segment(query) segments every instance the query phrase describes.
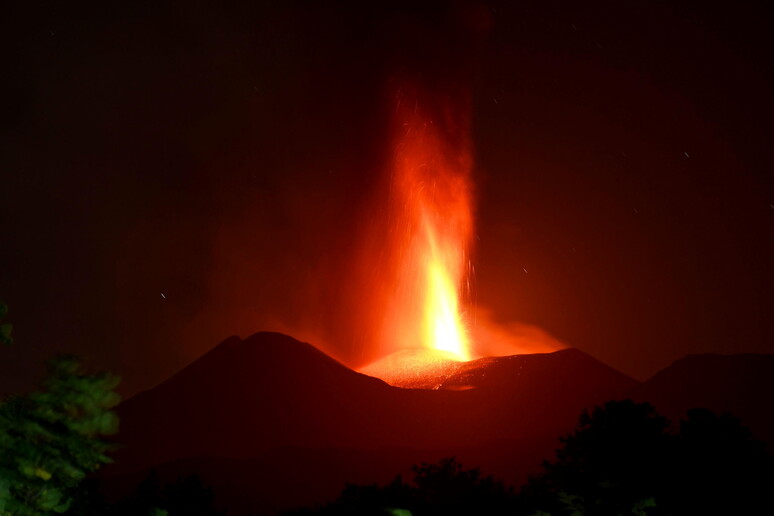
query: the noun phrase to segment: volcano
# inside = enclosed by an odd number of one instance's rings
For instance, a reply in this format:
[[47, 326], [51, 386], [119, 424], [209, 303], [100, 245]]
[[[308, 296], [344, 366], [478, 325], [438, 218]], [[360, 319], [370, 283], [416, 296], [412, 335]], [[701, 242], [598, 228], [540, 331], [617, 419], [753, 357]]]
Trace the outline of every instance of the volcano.
[[[454, 455], [514, 482], [522, 481], [557, 444], [556, 437], [572, 428], [579, 412], [586, 407], [625, 395], [637, 382], [573, 348], [553, 353], [482, 359], [460, 365], [436, 390], [399, 388], [346, 367], [310, 345], [278, 333], [259, 333], [243, 340], [233, 336], [163, 383], [124, 402], [118, 409], [122, 424], [118, 440], [123, 446], [106, 474], [114, 476], [140, 472], [159, 466], [198, 472], [221, 468], [223, 461], [252, 465], [246, 469], [270, 471], [279, 478], [291, 463], [296, 484], [270, 489], [256, 497], [269, 504], [251, 510], [270, 511], [296, 503], [315, 503], [334, 497], [347, 482], [385, 481], [401, 469], [419, 461]], [[320, 456], [331, 458], [324, 476], [330, 487], [319, 492]]]
[[124, 402], [118, 409], [122, 427], [116, 440], [122, 444], [115, 463], [104, 470], [103, 477], [116, 493], [139, 481], [152, 468], [173, 481], [178, 475], [196, 474], [213, 487], [220, 507], [242, 513], [271, 514], [287, 508], [324, 502], [335, 497], [347, 483], [386, 482], [412, 464], [454, 455], [467, 464], [519, 486], [559, 444], [558, 437], [572, 430], [582, 409], [633, 394], [646, 398], [663, 381], [641, 384], [574, 348], [549, 353], [491, 357], [439, 367], [440, 375], [430, 375], [422, 388], [400, 388], [347, 367], [310, 345], [278, 333], [259, 333], [245, 339], [231, 337], [163, 383]]
[[189, 456], [242, 456], [259, 454], [283, 445], [316, 448], [346, 447], [353, 448], [403, 447], [432, 449], [482, 445], [495, 440], [528, 437], [567, 428], [585, 406], [618, 397], [630, 391], [638, 383], [573, 348], [553, 353], [483, 359], [469, 363], [447, 378], [438, 390], [396, 388], [374, 378], [351, 370], [313, 347], [278, 333], [260, 333], [244, 340], [232, 337], [164, 383], [125, 402], [119, 409], [122, 425], [120, 440], [126, 444], [126, 456], [116, 462], [143, 467]]

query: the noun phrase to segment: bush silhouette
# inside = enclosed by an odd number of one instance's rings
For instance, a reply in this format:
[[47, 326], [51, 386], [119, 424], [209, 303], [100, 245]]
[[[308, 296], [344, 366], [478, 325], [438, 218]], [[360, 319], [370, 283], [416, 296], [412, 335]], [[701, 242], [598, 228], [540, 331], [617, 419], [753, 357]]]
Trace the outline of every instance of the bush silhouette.
[[544, 463], [544, 474], [532, 479], [521, 495], [533, 499], [532, 505], [554, 514], [583, 509], [589, 513], [604, 515], [630, 514], [633, 507], [653, 497], [657, 500], [663, 486], [655, 472], [664, 471], [673, 445], [665, 432], [670, 422], [658, 414], [650, 404], [637, 404], [630, 400], [610, 402], [591, 411], [583, 411], [575, 431], [571, 435], [560, 438], [563, 446], [556, 451], [556, 460]]
[[348, 485], [336, 500], [322, 507], [290, 512], [286, 514], [380, 515], [431, 515], [512, 514], [516, 501], [514, 491], [491, 476], [482, 476], [478, 469], [466, 469], [454, 458], [447, 458], [432, 464], [424, 463], [412, 467], [413, 481], [406, 483], [399, 475], [387, 486], [368, 485], [364, 486]]
[[222, 513], [215, 510], [213, 506], [214, 497], [211, 489], [205, 486], [197, 476], [193, 475], [179, 478], [171, 483], [161, 484], [154, 469], [149, 474], [129, 497], [112, 505], [105, 510], [104, 514], [111, 516], [158, 516], [162, 515], [177, 516], [217, 516]]
[[117, 431], [118, 420], [112, 409], [120, 400], [114, 390], [119, 379], [110, 375], [85, 373], [78, 359], [71, 356], [63, 356], [50, 361], [42, 390], [25, 396], [12, 397], [0, 405], [0, 515], [46, 515], [66, 512], [72, 502], [73, 492], [89, 473], [110, 461], [107, 453], [111, 446], [101, 437]]
[[719, 415], [705, 409], [695, 409], [688, 412], [687, 418], [680, 423], [680, 429], [677, 439], [677, 453], [672, 468], [673, 498], [665, 497], [678, 513], [698, 512], [705, 514], [719, 513], [730, 514], [754, 514], [773, 503], [768, 499], [774, 488], [774, 463], [767, 454], [763, 443], [754, 439], [750, 431], [736, 418], [727, 414]]
[[574, 432], [562, 438], [554, 460], [544, 462], [542, 474], [531, 478], [518, 494], [493, 478], [482, 476], [478, 469], [466, 469], [453, 458], [413, 467], [414, 477], [410, 483], [399, 477], [386, 486], [348, 486], [336, 500], [325, 506], [293, 512], [288, 514], [386, 515], [505, 514], [531, 516], [616, 516], [625, 515], [640, 516], [706, 514], [764, 514], [770, 512], [768, 497], [774, 483], [772, 461], [765, 449], [736, 418], [702, 409], [691, 410], [676, 429], [649, 404], [625, 400], [610, 402], [583, 413]]
[[544, 473], [531, 479], [519, 494], [523, 502], [536, 514], [592, 514], [601, 516], [627, 514], [649, 515], [672, 514], [757, 514], [770, 503], [767, 497], [774, 483], [771, 458], [767, 455], [763, 444], [753, 439], [750, 432], [737, 419], [727, 415], [718, 416], [706, 409], [691, 410], [680, 424], [678, 433], [669, 433], [669, 421], [657, 414], [652, 405], [625, 400], [609, 402], [582, 415], [578, 427], [571, 435], [561, 438], [563, 446], [556, 451], [556, 460], [544, 463]]

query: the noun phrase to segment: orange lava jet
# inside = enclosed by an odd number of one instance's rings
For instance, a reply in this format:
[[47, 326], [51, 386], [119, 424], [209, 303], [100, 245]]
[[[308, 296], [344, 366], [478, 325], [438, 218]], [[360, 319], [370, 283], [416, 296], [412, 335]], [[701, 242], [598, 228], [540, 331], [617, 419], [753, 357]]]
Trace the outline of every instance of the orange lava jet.
[[369, 220], [360, 266], [364, 268], [364, 280], [357, 285], [367, 301], [363, 306], [370, 349], [377, 358], [358, 371], [399, 387], [428, 389], [451, 388], [447, 380], [488, 357], [554, 351], [566, 346], [541, 329], [520, 323], [498, 323], [489, 311], [469, 305], [470, 254], [473, 232], [472, 150], [469, 119], [469, 98], [462, 88], [435, 95], [427, 91], [404, 84], [398, 95], [393, 117], [393, 140], [388, 182], [379, 192], [372, 207], [378, 218]]
[[385, 291], [385, 311], [380, 334], [382, 355], [408, 349], [422, 349], [426, 351], [411, 356], [424, 363], [428, 356], [427, 350], [432, 350], [445, 360], [467, 361], [473, 357], [463, 308], [463, 295], [468, 286], [469, 252], [473, 229], [471, 171], [472, 162], [470, 150], [467, 119], [452, 109], [436, 110], [434, 117], [425, 112], [411, 89], [399, 92], [394, 119], [394, 157], [390, 177], [387, 240], [382, 243], [382, 253], [390, 254], [392, 278], [383, 278], [392, 284]]

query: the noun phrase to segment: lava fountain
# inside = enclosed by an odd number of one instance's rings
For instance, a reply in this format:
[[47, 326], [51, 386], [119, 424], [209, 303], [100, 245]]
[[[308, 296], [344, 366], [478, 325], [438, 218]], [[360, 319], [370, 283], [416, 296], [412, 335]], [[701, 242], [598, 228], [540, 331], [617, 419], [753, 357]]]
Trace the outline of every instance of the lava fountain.
[[[461, 288], [467, 284], [468, 251], [472, 234], [472, 221], [470, 187], [470, 159], [467, 149], [448, 149], [441, 138], [435, 121], [425, 116], [416, 104], [407, 106], [403, 103], [398, 109], [399, 142], [397, 146], [393, 181], [395, 200], [405, 219], [398, 222], [405, 225], [401, 271], [399, 295], [416, 297], [421, 303], [419, 313], [400, 313], [405, 327], [415, 327], [414, 319], [419, 318], [422, 347], [445, 352], [461, 360], [468, 360], [470, 356], [468, 336], [461, 309]], [[405, 299], [396, 299], [397, 306], [410, 306], [412, 301]]]
[[470, 260], [469, 254], [473, 232], [472, 158], [467, 117], [450, 106], [428, 110], [423, 107], [416, 89], [403, 87], [397, 95], [393, 119], [393, 154], [389, 180], [386, 237], [381, 243], [380, 255], [388, 255], [389, 273], [382, 274], [384, 307], [379, 337], [384, 358], [362, 369], [365, 373], [384, 378], [409, 373], [416, 375], [428, 367], [436, 368], [450, 361], [469, 361], [473, 355], [464, 309], [466, 296], [469, 292]]

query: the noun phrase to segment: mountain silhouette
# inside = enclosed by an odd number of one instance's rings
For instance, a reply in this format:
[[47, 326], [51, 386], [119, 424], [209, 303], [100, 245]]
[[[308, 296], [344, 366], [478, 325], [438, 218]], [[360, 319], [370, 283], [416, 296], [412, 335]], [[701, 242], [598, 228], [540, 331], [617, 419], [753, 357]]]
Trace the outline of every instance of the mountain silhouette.
[[[121, 430], [116, 440], [122, 445], [115, 462], [102, 473], [107, 485], [119, 491], [139, 482], [152, 467], [171, 481], [179, 475], [197, 474], [214, 489], [219, 506], [241, 513], [269, 514], [291, 507], [324, 502], [337, 496], [346, 483], [386, 482], [412, 464], [452, 456], [515, 485], [522, 484], [559, 445], [558, 437], [572, 431], [582, 410], [611, 400], [634, 396], [653, 401], [677, 412], [692, 404], [727, 399], [729, 409], [739, 409], [730, 385], [725, 399], [711, 393], [712, 379], [702, 380], [707, 365], [692, 356], [642, 384], [573, 348], [550, 353], [484, 358], [460, 365], [429, 389], [403, 389], [354, 371], [306, 343], [281, 334], [263, 332], [242, 340], [233, 336], [161, 384], [120, 404]], [[686, 378], [692, 378], [697, 389], [707, 388], [707, 396], [694, 398]], [[673, 401], [669, 391], [682, 392]]]
[[774, 443], [774, 418], [767, 407], [771, 407], [771, 399], [774, 394], [774, 354], [738, 354], [732, 355], [699, 354], [683, 357], [631, 391], [631, 398], [638, 401], [646, 401], [652, 403], [658, 411], [673, 420], [681, 419], [688, 409], [706, 408], [720, 414], [728, 413], [741, 419], [742, 423], [750, 429], [755, 437], [765, 442], [771, 451]]
[[[324, 501], [323, 495], [335, 496], [345, 483], [393, 475], [396, 469], [359, 468], [358, 463], [379, 464], [374, 455], [401, 458], [405, 468], [418, 460], [433, 460], [453, 453], [515, 482], [523, 480], [555, 446], [558, 435], [572, 428], [578, 413], [585, 407], [624, 395], [638, 383], [579, 351], [570, 349], [552, 353], [481, 359], [449, 378], [439, 390], [401, 389], [351, 370], [308, 344], [278, 333], [258, 333], [246, 339], [231, 337], [163, 383], [124, 402], [118, 409], [122, 424], [117, 440], [122, 446], [105, 475], [135, 474], [166, 464], [188, 464], [198, 461], [202, 464], [229, 462], [241, 464], [248, 458], [280, 474], [288, 463], [301, 473], [318, 474], [320, 454], [331, 457], [351, 455], [351, 466], [326, 465], [330, 491], [310, 501]], [[265, 498], [306, 500], [308, 493], [279, 492], [276, 488], [265, 494]], [[395, 467], [394, 460], [386, 460], [385, 466]]]

